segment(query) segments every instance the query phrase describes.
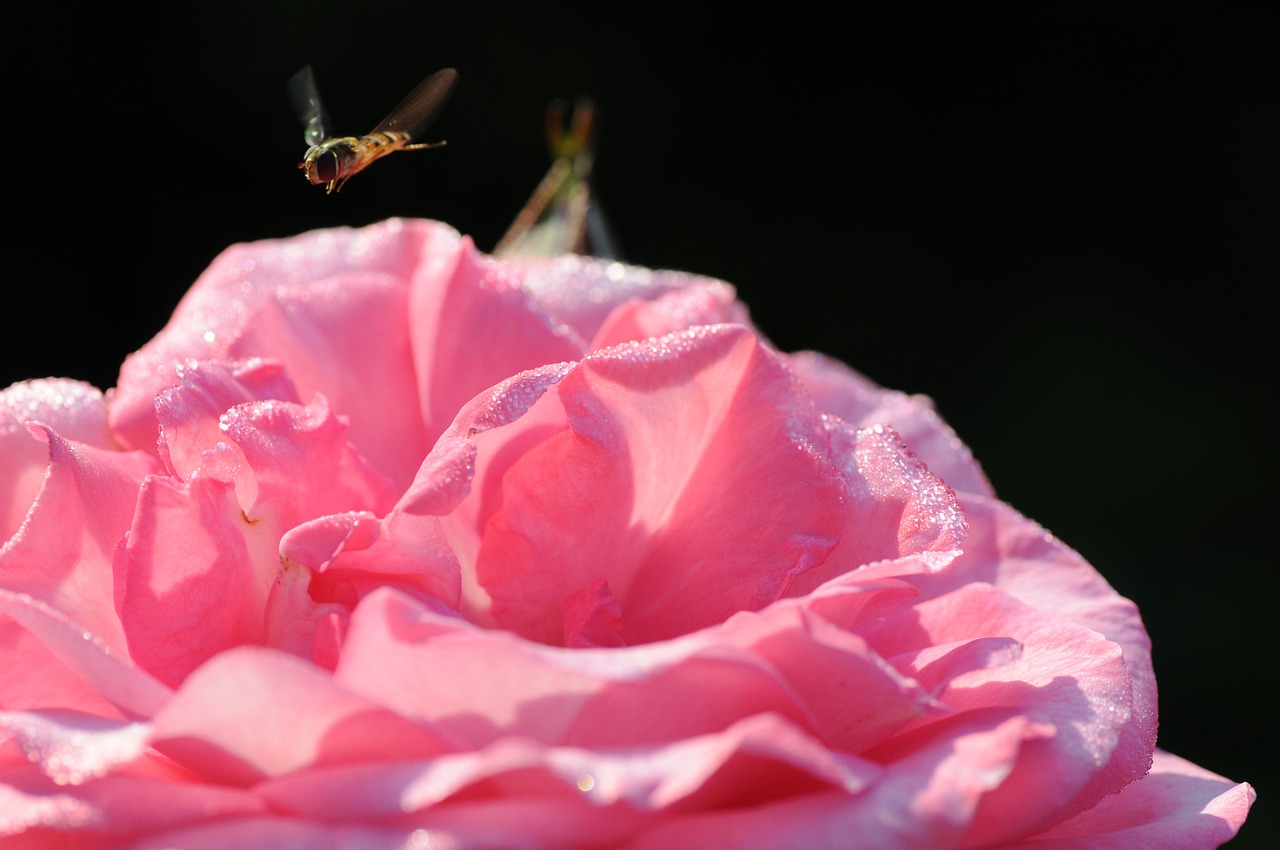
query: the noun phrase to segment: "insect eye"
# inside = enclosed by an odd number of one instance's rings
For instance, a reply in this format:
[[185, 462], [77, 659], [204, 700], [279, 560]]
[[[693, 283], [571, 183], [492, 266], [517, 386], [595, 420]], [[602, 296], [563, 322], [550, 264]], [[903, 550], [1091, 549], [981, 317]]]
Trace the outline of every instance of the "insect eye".
[[338, 172], [338, 159], [335, 153], [331, 151], [325, 151], [316, 157], [313, 164], [316, 175], [319, 177], [319, 182], [329, 182], [337, 178]]

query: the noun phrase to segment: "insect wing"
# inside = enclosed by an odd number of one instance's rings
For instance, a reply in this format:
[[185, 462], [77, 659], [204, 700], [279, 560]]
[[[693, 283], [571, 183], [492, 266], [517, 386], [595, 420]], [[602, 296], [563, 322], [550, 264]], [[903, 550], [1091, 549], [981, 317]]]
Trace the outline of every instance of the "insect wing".
[[371, 131], [370, 135], [390, 131], [404, 132], [414, 139], [426, 128], [445, 103], [450, 92], [457, 80], [457, 71], [452, 68], [446, 68], [432, 74], [411, 91], [397, 107]]
[[318, 145], [329, 138], [328, 129], [331, 125], [329, 117], [320, 99], [311, 66], [307, 65], [295, 74], [289, 82], [289, 94], [295, 112], [304, 125], [304, 140], [308, 146]]

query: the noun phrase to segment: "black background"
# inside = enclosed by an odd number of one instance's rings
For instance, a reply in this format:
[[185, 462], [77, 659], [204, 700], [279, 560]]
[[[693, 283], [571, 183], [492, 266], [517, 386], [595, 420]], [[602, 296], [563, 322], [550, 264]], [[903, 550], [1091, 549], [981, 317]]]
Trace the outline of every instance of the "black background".
[[[1275, 648], [1276, 464], [1269, 418], [1275, 325], [1265, 300], [1276, 282], [1277, 114], [1280, 109], [1274, 26], [1242, 4], [1133, 3], [1091, 10], [1030, 4], [849, 6], [840, 16], [798, 2], [760, 11], [692, 3], [578, 4], [212, 3], [148, 14], [50, 8], [7, 23], [2, 56], [4, 295], [0, 308], [0, 383], [55, 374], [112, 386], [121, 359], [155, 333], [198, 273], [229, 243], [402, 215], [441, 218], [491, 248], [546, 168], [542, 115], [552, 98], [592, 95], [601, 110], [594, 186], [629, 262], [701, 272], [734, 282], [761, 327], [782, 349], [822, 349], [890, 387], [928, 394], [977, 455], [1002, 497], [1076, 547], [1145, 612], [1161, 687], [1161, 745], [1221, 773], [1253, 782], [1264, 796], [1235, 848], [1276, 846]], [[445, 151], [398, 155], [376, 165], [333, 197], [304, 182], [295, 167], [305, 147], [284, 90], [288, 77], [310, 62], [339, 133], [363, 134], [424, 75], [447, 64], [460, 68], [462, 84], [428, 136], [450, 141]]]

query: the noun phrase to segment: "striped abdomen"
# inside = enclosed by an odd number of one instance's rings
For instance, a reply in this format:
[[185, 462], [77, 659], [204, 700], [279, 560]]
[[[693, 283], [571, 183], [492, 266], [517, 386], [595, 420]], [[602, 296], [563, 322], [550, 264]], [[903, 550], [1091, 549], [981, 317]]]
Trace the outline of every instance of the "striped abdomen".
[[309, 181], [314, 184], [328, 184], [327, 193], [339, 190], [345, 181], [379, 158], [402, 149], [412, 149], [410, 134], [401, 131], [389, 130], [369, 134], [362, 137], [342, 137], [330, 139], [309, 149], [300, 165]]

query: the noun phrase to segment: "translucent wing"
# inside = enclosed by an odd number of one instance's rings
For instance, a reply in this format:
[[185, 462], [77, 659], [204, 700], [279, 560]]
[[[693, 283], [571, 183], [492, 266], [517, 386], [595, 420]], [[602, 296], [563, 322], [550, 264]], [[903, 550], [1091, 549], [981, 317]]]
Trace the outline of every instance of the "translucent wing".
[[457, 79], [457, 71], [452, 68], [446, 68], [432, 74], [411, 91], [397, 107], [372, 130], [370, 134], [388, 131], [398, 131], [408, 133], [411, 138], [416, 138], [428, 125], [443, 106]]
[[330, 119], [320, 99], [311, 66], [307, 65], [295, 74], [289, 82], [289, 94], [295, 112], [304, 125], [304, 139], [308, 146], [318, 145], [329, 138], [328, 129], [331, 125]]

